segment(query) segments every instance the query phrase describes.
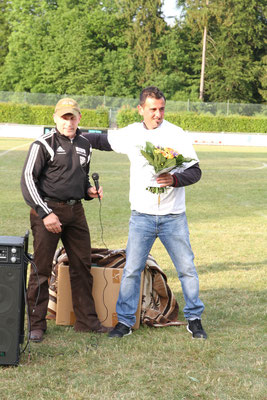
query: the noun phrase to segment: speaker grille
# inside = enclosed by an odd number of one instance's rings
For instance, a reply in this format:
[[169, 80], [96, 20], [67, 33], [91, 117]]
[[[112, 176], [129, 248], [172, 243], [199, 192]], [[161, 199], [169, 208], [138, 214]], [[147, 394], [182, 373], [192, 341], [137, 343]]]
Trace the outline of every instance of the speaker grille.
[[19, 361], [19, 343], [20, 331], [21, 313], [24, 312], [23, 306], [21, 300], [22, 299], [23, 281], [22, 277], [23, 269], [21, 265], [0, 265], [0, 344], [0, 364], [17, 364]]

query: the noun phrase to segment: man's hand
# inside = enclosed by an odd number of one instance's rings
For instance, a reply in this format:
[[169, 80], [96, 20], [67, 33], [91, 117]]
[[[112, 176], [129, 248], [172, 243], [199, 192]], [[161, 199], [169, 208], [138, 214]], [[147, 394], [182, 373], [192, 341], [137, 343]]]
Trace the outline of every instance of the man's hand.
[[156, 180], [159, 185], [160, 183], [160, 187], [172, 186], [174, 182], [173, 176], [169, 173], [162, 173]]
[[97, 191], [96, 187], [90, 187], [87, 192], [89, 196], [93, 198], [97, 198], [99, 194], [100, 199], [104, 198], [103, 197], [103, 190], [102, 186], [100, 186], [98, 192]]
[[56, 214], [52, 213], [50, 214], [44, 218], [43, 217], [43, 222], [46, 228], [49, 232], [55, 233], [59, 233], [62, 231], [61, 226], [62, 225], [59, 220], [59, 219]]

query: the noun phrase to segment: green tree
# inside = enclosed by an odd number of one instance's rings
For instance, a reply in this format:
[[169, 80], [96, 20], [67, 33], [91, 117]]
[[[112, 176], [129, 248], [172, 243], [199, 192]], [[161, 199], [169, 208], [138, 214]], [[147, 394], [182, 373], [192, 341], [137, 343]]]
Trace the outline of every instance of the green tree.
[[7, 13], [9, 5], [7, 0], [0, 0], [0, 12], [1, 10], [0, 17], [0, 66], [4, 65], [5, 58], [8, 52], [8, 41], [10, 34], [11, 33], [9, 24], [7, 20]]
[[[207, 25], [207, 44], [206, 59], [205, 82], [205, 99], [211, 101], [224, 101], [226, 100], [248, 102], [257, 102], [263, 100], [259, 92], [261, 72], [262, 58], [264, 46], [264, 19], [263, 15], [264, 5], [264, 0], [209, 0], [208, 6], [206, 0], [178, 0], [179, 5], [184, 5], [186, 16], [186, 22], [193, 30], [204, 31], [204, 26]], [[203, 45], [200, 42], [199, 53]]]
[[33, 77], [35, 72], [34, 65], [32, 61], [34, 56], [35, 37], [31, 34], [37, 29], [37, 36], [40, 32], [40, 28], [39, 24], [36, 24], [36, 19], [41, 21], [42, 11], [42, 2], [34, 1], [30, 3], [25, 0], [12, 0], [10, 4], [10, 8], [6, 14], [6, 18], [10, 28], [11, 32], [9, 39], [9, 50], [5, 60], [5, 62], [1, 71], [0, 83], [2, 90], [12, 90], [16, 91], [25, 90], [30, 90], [31, 84], [29, 77]]
[[192, 35], [192, 30], [182, 22], [175, 25], [161, 38], [160, 45], [163, 53], [161, 63], [161, 67], [157, 76], [155, 79], [155, 83], [161, 88], [169, 99], [183, 101], [189, 99], [195, 102], [198, 98], [199, 82], [199, 63], [197, 62], [199, 55], [199, 50], [198, 46], [201, 39], [201, 34], [199, 33]]
[[262, 100], [259, 91], [259, 79], [261, 72], [261, 55], [263, 51], [263, 35], [264, 27], [260, 19], [259, 6], [262, 2], [258, 0], [239, 0], [231, 1], [229, 0], [224, 2], [213, 18], [217, 26], [211, 32], [214, 41], [209, 49], [208, 60], [206, 91], [208, 98], [212, 101], [220, 101], [228, 99], [237, 102], [258, 102]]
[[130, 2], [127, 0], [117, 0], [117, 4], [120, 9], [121, 14], [124, 16], [128, 23], [125, 33], [131, 62], [130, 63], [135, 72], [136, 88], [136, 92], [139, 93], [140, 89], [145, 86], [154, 83], [161, 69], [161, 64], [163, 53], [160, 43], [162, 36], [166, 34], [167, 30], [167, 25], [162, 16], [162, 0], [134, 0]]
[[258, 102], [266, 99], [266, 60], [264, 63], [264, 37], [266, 22], [264, 15], [264, 0], [177, 0], [177, 5], [184, 7], [184, 17], [172, 27], [168, 26], [162, 16], [162, 0], [76, 0], [0, 0], [2, 8], [0, 34], [2, 38], [0, 50], [0, 89], [10, 91], [23, 91], [116, 96], [137, 97], [144, 86], [155, 84], [163, 90], [170, 99], [181, 100], [191, 99], [195, 101], [198, 97], [202, 55], [202, 38], [205, 25], [207, 29], [207, 41], [204, 95], [207, 101], [226, 101]]
[[14, 0], [10, 17], [13, 21], [13, 29], [10, 44], [10, 53], [6, 60], [1, 79], [2, 86], [7, 90], [41, 92], [47, 92], [100, 95], [105, 93], [105, 80], [103, 76], [103, 61], [107, 52], [115, 52], [122, 42], [123, 20], [117, 18], [115, 14], [110, 14], [97, 0], [71, 1], [67, 0], [45, 1], [38, 2], [38, 6], [25, 9], [23, 0]]
[[[267, 102], [267, 55], [265, 55], [261, 58], [261, 62], [262, 68], [261, 73], [259, 77], [259, 92], [262, 98], [265, 103]], [[267, 47], [267, 39], [265, 42], [265, 46]]]

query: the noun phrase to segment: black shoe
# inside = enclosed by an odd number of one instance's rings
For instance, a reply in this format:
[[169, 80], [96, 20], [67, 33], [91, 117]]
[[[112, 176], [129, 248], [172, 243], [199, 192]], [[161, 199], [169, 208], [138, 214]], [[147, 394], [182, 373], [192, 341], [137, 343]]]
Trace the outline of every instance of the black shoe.
[[201, 321], [200, 319], [197, 319], [193, 320], [188, 320], [187, 330], [191, 333], [193, 338], [202, 339], [207, 339], [207, 335], [205, 331], [202, 326]]
[[122, 338], [123, 336], [130, 335], [132, 333], [132, 329], [124, 324], [119, 322], [111, 332], [109, 332], [108, 337], [112, 338], [117, 337]]

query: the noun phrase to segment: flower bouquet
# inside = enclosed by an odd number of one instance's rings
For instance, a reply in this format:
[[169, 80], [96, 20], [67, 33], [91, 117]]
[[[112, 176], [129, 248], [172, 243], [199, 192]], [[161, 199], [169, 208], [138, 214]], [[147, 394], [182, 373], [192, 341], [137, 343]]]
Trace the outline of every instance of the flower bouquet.
[[[186, 158], [181, 154], [171, 148], [155, 146], [150, 142], [146, 142], [145, 148], [141, 149], [141, 154], [145, 157], [149, 164], [154, 168], [155, 174], [155, 178], [164, 173], [170, 172], [173, 169], [177, 167], [182, 165], [183, 163], [192, 161], [194, 159]], [[166, 192], [166, 187], [152, 187], [150, 186], [146, 188], [151, 192], [159, 195], [162, 193]]]

